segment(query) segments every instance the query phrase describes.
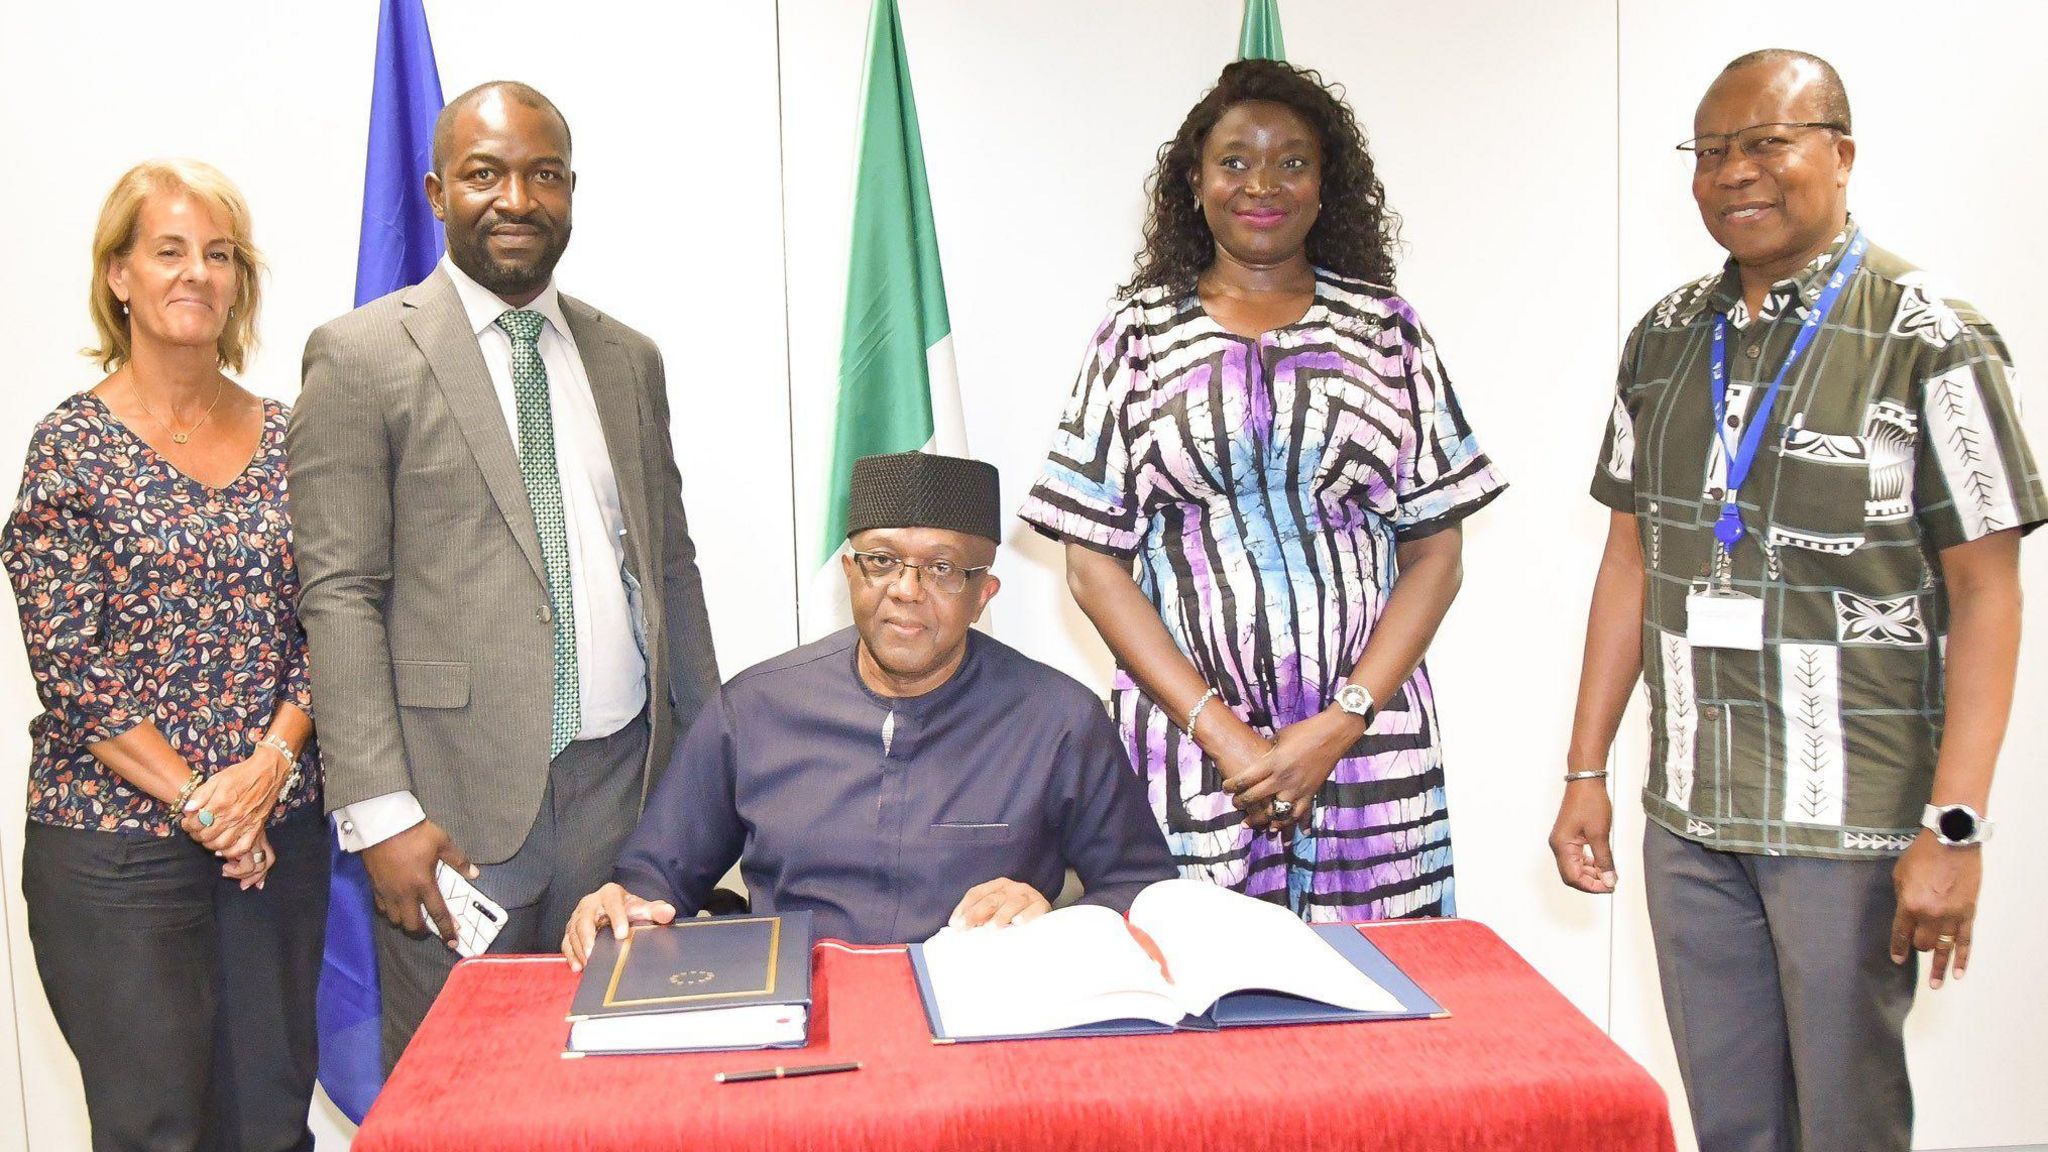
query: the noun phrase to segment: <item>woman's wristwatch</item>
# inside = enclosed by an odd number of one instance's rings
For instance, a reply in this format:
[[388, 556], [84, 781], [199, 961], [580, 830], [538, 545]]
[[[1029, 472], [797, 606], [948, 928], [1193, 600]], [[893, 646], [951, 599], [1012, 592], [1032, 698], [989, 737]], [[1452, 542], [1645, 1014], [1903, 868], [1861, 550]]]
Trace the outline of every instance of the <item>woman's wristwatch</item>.
[[1347, 713], [1361, 718], [1369, 728], [1376, 712], [1376, 705], [1367, 689], [1363, 686], [1354, 682], [1344, 681], [1334, 697], [1334, 701], [1338, 708]]

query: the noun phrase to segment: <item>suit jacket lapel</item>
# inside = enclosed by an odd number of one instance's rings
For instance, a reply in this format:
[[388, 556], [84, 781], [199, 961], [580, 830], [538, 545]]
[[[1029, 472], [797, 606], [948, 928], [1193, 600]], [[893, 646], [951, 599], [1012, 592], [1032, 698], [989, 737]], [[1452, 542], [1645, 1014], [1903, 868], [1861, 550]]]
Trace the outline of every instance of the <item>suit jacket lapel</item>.
[[438, 270], [426, 280], [408, 291], [403, 323], [424, 356], [502, 515], [543, 585], [546, 579], [542, 553], [512, 438], [473, 330], [454, 287], [444, 271]]
[[619, 338], [600, 313], [565, 295], [560, 302], [588, 378], [615, 477], [627, 532], [627, 563], [638, 579], [648, 583], [656, 570], [646, 550], [650, 543], [647, 490], [642, 463], [642, 414], [638, 399], [640, 385], [636, 371]]

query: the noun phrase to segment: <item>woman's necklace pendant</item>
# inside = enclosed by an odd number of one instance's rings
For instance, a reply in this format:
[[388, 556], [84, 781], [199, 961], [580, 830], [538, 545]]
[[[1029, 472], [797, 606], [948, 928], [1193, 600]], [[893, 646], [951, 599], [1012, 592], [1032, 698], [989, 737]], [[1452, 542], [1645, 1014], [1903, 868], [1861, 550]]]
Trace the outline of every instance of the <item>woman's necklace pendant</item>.
[[178, 433], [174, 432], [172, 435], [174, 442], [181, 445], [186, 444], [189, 440], [189, 433]]

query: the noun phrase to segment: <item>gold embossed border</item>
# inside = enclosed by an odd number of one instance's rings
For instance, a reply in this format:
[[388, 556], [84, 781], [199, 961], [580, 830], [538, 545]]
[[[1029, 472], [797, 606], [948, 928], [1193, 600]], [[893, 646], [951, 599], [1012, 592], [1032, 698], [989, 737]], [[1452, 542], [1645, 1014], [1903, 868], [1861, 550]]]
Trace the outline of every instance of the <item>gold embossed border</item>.
[[[607, 986], [603, 1006], [608, 1008], [665, 1004], [678, 1004], [772, 994], [777, 984], [781, 920], [780, 916], [714, 920], [681, 920], [666, 926], [646, 925], [635, 928], [621, 946]], [[771, 925], [764, 987], [717, 993], [701, 993], [634, 999], [617, 999], [616, 994], [634, 942], [641, 932], [651, 930], [678, 930], [764, 921]]]

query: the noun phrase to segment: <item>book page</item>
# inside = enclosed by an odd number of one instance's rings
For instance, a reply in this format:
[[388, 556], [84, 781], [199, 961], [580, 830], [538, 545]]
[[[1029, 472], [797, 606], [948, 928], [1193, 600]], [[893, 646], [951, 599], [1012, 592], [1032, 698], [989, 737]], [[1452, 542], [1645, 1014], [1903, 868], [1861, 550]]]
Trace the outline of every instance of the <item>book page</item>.
[[571, 1026], [569, 1050], [583, 1052], [622, 1052], [736, 1049], [761, 1048], [804, 1041], [808, 1012], [804, 1005], [770, 1004], [717, 1009], [580, 1019]]
[[1150, 885], [1133, 901], [1130, 924], [1150, 936], [1166, 959], [1180, 1007], [1197, 1016], [1229, 992], [1266, 989], [1354, 1010], [1400, 1012], [1400, 1001], [1342, 957], [1286, 907], [1251, 898], [1203, 881], [1173, 879]]
[[1101, 906], [1076, 905], [1046, 914], [1024, 925], [943, 930], [924, 943], [923, 952], [933, 994], [944, 1028], [953, 1037], [1025, 1035], [1115, 1019], [1145, 1019], [1172, 1026], [1184, 1015], [1156, 965], [1132, 936], [1120, 914]]

